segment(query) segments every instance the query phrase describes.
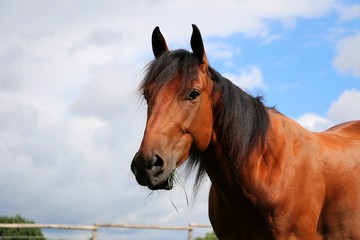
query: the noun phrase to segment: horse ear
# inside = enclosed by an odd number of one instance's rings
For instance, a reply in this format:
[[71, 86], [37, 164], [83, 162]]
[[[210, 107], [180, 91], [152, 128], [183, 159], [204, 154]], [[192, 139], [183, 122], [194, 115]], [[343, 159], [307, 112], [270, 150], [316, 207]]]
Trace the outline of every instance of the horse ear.
[[152, 47], [154, 55], [156, 59], [160, 57], [163, 53], [168, 51], [168, 48], [165, 39], [160, 31], [159, 27], [158, 26], [153, 30], [152, 37]]
[[207, 60], [204, 48], [202, 37], [200, 32], [198, 28], [195, 24], [192, 24], [193, 30], [193, 32], [191, 38], [191, 47], [194, 54], [199, 60], [200, 64], [208, 63], [207, 62]]

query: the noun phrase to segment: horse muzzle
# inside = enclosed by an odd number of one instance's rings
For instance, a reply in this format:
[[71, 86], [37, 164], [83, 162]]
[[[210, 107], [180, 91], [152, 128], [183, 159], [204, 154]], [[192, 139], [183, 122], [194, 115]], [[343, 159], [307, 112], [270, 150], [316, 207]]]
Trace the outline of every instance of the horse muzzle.
[[140, 185], [148, 187], [151, 190], [171, 190], [173, 187], [173, 181], [174, 167], [173, 169], [166, 167], [168, 166], [160, 156], [156, 154], [151, 155], [145, 157], [142, 153], [137, 152], [134, 157], [131, 164], [131, 170], [135, 176], [137, 181]]

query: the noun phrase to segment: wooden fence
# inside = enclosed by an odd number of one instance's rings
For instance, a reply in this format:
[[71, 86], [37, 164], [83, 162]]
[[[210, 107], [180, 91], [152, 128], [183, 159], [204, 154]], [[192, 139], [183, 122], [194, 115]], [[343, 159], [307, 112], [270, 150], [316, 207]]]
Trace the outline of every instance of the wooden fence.
[[159, 230], [163, 230], [188, 231], [188, 240], [193, 240], [193, 235], [194, 229], [199, 228], [211, 228], [211, 225], [205, 224], [201, 224], [191, 223], [187, 226], [171, 226], [149, 225], [142, 225], [120, 224], [99, 224], [99, 223], [92, 225], [74, 225], [52, 224], [4, 224], [0, 223], [0, 228], [28, 228], [51, 229], [75, 230], [91, 231], [91, 240], [97, 240], [98, 238], [97, 233], [99, 228], [114, 228], [137, 229], [146, 229]]

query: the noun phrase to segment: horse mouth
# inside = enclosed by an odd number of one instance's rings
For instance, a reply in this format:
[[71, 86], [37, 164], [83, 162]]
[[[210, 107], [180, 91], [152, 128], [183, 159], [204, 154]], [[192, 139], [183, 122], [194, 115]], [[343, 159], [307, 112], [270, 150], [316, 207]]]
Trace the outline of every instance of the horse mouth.
[[154, 185], [150, 185], [147, 187], [151, 190], [171, 190], [173, 188], [174, 180], [174, 172], [172, 172], [167, 179], [163, 182], [159, 184]]
[[176, 167], [170, 161], [167, 165], [159, 156], [155, 156], [155, 161], [145, 161], [143, 156], [139, 152], [135, 154], [135, 155], [130, 167], [138, 183], [142, 186], [147, 187], [151, 190], [172, 190], [174, 183], [174, 179], [176, 175], [175, 171]]

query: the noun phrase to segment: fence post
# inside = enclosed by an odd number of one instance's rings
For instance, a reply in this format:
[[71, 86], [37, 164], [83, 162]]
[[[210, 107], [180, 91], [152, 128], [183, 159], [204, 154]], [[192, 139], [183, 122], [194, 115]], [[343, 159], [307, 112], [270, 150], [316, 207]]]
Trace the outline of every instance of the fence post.
[[189, 223], [188, 236], [188, 240], [192, 240], [193, 238], [193, 231], [194, 229], [192, 225], [190, 224]]
[[92, 229], [92, 233], [91, 240], [97, 240], [97, 232], [98, 228], [94, 223], [94, 228]]

